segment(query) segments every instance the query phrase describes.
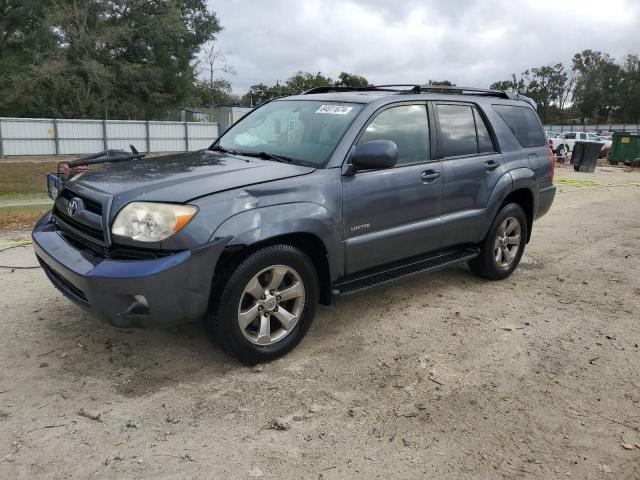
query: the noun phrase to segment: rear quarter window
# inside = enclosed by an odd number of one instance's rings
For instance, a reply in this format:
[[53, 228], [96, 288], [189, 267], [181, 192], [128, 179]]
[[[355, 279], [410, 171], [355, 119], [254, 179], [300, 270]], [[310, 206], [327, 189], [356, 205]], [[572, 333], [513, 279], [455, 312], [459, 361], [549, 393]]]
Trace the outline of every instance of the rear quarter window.
[[526, 148], [533, 147], [544, 146], [546, 142], [545, 136], [540, 124], [537, 114], [529, 107], [510, 105], [493, 105], [493, 108], [507, 125], [521, 145]]

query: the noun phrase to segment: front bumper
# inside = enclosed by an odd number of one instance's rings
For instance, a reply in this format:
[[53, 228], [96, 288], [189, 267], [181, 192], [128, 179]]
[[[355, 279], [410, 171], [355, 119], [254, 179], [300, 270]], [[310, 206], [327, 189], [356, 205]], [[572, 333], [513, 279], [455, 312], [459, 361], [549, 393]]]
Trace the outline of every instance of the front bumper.
[[35, 226], [32, 235], [34, 249], [40, 263], [48, 278], [62, 293], [79, 306], [115, 326], [126, 328], [168, 326], [197, 320], [206, 314], [211, 293], [211, 285], [215, 266], [229, 239], [221, 239], [195, 249], [183, 251], [160, 258], [146, 260], [115, 260], [97, 257], [80, 250], [64, 239], [53, 223], [49, 212]]

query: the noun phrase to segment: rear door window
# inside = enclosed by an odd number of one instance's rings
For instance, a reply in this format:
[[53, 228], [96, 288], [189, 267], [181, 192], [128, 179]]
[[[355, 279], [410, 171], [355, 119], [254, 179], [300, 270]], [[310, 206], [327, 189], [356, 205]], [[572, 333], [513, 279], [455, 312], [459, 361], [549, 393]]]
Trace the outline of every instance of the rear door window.
[[439, 122], [439, 150], [441, 157], [453, 157], [495, 152], [493, 141], [484, 120], [476, 108], [469, 105], [438, 104], [436, 108]]
[[574, 139], [576, 138], [576, 134], [574, 133], [569, 133], [565, 134], [564, 138], [567, 139]]
[[510, 129], [522, 147], [528, 148], [533, 147], [544, 146], [546, 142], [545, 136], [536, 113], [530, 107], [511, 105], [493, 105], [494, 109]]

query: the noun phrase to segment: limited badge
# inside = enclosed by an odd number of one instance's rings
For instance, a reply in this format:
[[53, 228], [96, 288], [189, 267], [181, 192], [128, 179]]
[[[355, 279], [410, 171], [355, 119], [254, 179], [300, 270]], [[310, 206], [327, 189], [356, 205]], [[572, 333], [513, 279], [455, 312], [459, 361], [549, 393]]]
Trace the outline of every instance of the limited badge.
[[352, 106], [338, 105], [321, 105], [315, 113], [323, 113], [330, 114], [345, 115], [349, 113], [353, 108]]

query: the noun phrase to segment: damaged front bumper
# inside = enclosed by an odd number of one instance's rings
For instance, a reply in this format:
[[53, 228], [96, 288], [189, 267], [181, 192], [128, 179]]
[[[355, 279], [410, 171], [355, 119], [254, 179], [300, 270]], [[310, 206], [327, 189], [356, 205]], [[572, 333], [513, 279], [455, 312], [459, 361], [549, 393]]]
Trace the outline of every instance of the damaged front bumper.
[[51, 220], [51, 214], [47, 213], [36, 225], [32, 233], [33, 245], [37, 258], [50, 281], [67, 297], [79, 306], [115, 326], [125, 328], [167, 326], [195, 321], [203, 317], [208, 309], [215, 266], [229, 239], [219, 239], [200, 247], [171, 254], [158, 258], [117, 260], [97, 257], [79, 249], [66, 240]]

